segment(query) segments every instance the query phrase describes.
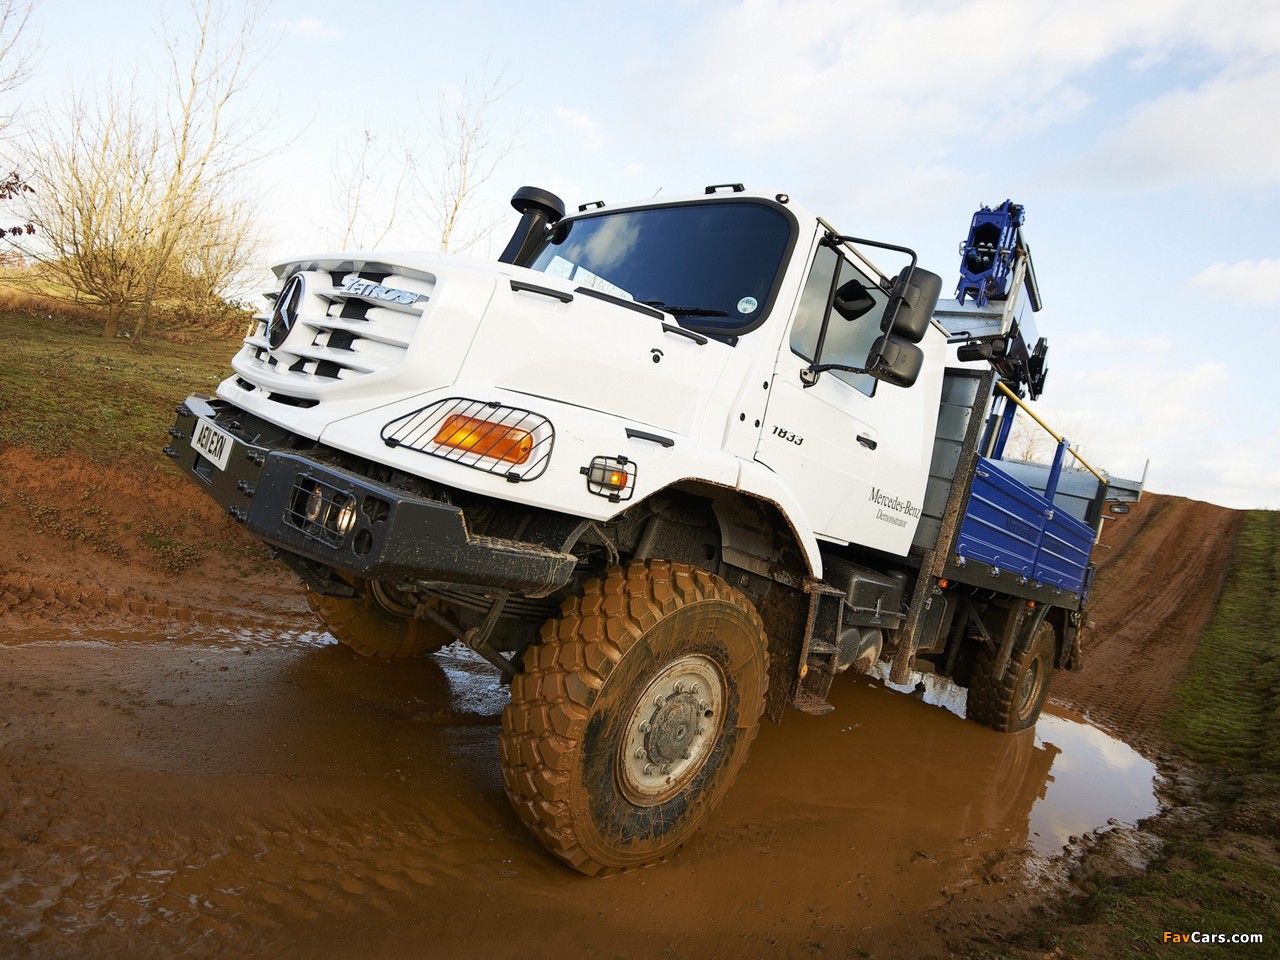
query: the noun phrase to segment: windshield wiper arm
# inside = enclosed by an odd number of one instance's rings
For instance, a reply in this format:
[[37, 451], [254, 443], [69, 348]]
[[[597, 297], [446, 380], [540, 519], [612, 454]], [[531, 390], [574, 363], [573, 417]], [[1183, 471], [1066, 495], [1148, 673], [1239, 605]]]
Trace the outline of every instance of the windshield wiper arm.
[[693, 317], [697, 316], [710, 317], [726, 317], [730, 315], [727, 311], [699, 307], [670, 305], [658, 300], [645, 300], [640, 302], [663, 311], [673, 316], [682, 317]]

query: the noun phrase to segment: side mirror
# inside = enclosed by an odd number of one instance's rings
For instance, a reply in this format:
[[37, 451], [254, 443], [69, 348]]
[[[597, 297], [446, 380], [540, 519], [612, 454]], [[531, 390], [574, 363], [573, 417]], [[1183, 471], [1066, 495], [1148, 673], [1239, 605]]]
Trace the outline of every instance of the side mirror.
[[856, 279], [852, 279], [841, 285], [836, 291], [832, 304], [835, 311], [847, 321], [857, 320], [874, 308], [875, 304], [874, 298], [862, 283]]
[[892, 282], [889, 299], [881, 324], [882, 331], [887, 335], [903, 338], [912, 344], [917, 343], [924, 337], [934, 313], [942, 290], [942, 277], [924, 269], [907, 267]]
[[923, 366], [924, 353], [919, 347], [897, 336], [890, 334], [877, 339], [870, 350], [866, 364], [866, 372], [874, 378], [895, 386], [910, 387], [916, 382]]

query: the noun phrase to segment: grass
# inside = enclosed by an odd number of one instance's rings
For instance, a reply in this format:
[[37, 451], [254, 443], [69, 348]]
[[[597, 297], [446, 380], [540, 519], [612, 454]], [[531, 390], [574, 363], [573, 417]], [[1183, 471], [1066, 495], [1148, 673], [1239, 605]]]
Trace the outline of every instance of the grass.
[[[1071, 939], [1070, 930], [1057, 930], [1059, 956], [1132, 958], [1192, 951], [1196, 957], [1280, 956], [1280, 590], [1280, 512], [1251, 511], [1245, 517], [1232, 569], [1216, 612], [1178, 692], [1178, 706], [1165, 723], [1175, 746], [1198, 765], [1203, 782], [1200, 798], [1211, 810], [1201, 827], [1169, 838], [1163, 858], [1145, 876], [1115, 889], [1100, 888], [1089, 903], [1085, 923], [1091, 926], [1087, 949]], [[1181, 944], [1165, 941], [1165, 934], [1264, 934], [1263, 944]]]
[[193, 330], [182, 343], [154, 340], [132, 347], [127, 339], [106, 340], [101, 337], [101, 327], [90, 320], [49, 318], [44, 315], [18, 314], [0, 311], [0, 446], [29, 445], [51, 456], [75, 452], [97, 461], [136, 465], [165, 463], [161, 450], [177, 403], [193, 391], [211, 393], [230, 371], [230, 360], [239, 345], [236, 338]]

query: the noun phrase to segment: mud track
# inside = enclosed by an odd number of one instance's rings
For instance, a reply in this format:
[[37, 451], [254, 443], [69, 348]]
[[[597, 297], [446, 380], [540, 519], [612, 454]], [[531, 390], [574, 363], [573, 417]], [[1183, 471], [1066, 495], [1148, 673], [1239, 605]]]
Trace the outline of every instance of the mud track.
[[[532, 840], [506, 802], [495, 762], [504, 691], [484, 666], [453, 650], [404, 664], [360, 659], [317, 634], [296, 582], [171, 474], [136, 475], [71, 459], [38, 460], [22, 449], [0, 450], [0, 955], [20, 957], [316, 956], [652, 957], [943, 956], [1022, 924], [1037, 898], [1026, 866], [1027, 812], [1045, 791], [1056, 752], [1029, 736], [1003, 737], [861, 678], [845, 677], [832, 694], [838, 711], [817, 720], [791, 713], [779, 728], [766, 724], [739, 781], [712, 822], [669, 863], [598, 882], [573, 875]], [[1154, 497], [1108, 527], [1084, 673], [1055, 676], [1053, 694], [1132, 743], [1159, 747], [1158, 719], [1213, 606], [1239, 526], [1236, 513], [1198, 503]]]

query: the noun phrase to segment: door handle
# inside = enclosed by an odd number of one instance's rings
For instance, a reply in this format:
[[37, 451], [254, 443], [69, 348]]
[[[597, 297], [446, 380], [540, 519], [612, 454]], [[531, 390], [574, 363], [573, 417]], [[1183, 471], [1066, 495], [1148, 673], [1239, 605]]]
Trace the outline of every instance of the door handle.
[[870, 450], [875, 450], [879, 443], [867, 435], [864, 434], [857, 437], [857, 442]]

